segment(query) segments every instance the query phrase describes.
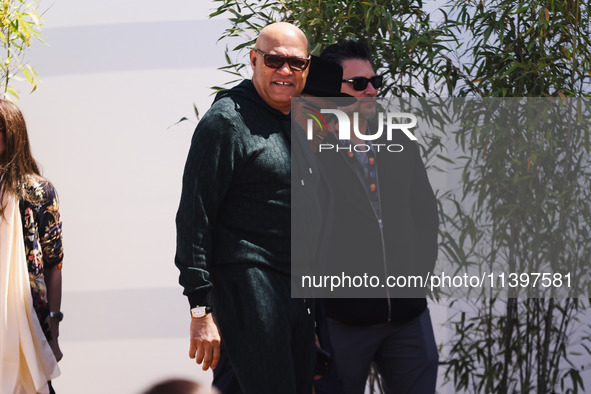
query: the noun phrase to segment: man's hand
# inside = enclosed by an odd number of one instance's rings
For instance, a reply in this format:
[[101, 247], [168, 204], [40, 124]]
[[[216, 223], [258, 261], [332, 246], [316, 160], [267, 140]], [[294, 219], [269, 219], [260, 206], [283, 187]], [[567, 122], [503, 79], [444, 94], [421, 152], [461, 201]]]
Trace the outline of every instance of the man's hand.
[[203, 363], [202, 370], [215, 369], [219, 360], [220, 354], [220, 336], [219, 331], [211, 313], [204, 317], [198, 318], [191, 317], [190, 334], [190, 343], [189, 358], [195, 358], [198, 364]]

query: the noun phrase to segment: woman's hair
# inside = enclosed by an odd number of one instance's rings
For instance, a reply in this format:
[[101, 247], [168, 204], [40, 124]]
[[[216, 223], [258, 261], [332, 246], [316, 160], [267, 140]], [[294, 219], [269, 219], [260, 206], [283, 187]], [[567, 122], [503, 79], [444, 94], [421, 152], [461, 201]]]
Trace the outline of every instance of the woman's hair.
[[34, 196], [27, 192], [24, 186], [26, 177], [32, 175], [40, 176], [39, 168], [32, 155], [31, 151], [24, 117], [18, 107], [14, 104], [6, 100], [0, 99], [0, 133], [5, 134], [5, 151], [0, 158], [0, 218], [4, 213], [3, 198], [6, 193], [17, 195], [19, 199], [24, 199], [30, 201], [34, 200]]

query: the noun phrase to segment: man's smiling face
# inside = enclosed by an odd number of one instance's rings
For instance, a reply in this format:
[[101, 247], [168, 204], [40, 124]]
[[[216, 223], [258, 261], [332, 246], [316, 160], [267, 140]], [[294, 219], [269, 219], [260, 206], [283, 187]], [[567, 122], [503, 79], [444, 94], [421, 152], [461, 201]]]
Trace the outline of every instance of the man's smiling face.
[[[260, 96], [272, 107], [286, 114], [290, 112], [291, 106], [291, 98], [299, 96], [305, 85], [308, 69], [302, 71], [292, 70], [286, 61], [280, 68], [272, 68], [265, 66], [263, 54], [251, 49], [250, 57], [253, 74], [252, 80]], [[275, 29], [260, 36], [255, 47], [265, 54], [304, 58], [308, 58], [307, 41], [304, 34], [300, 34], [291, 25], [284, 29]]]

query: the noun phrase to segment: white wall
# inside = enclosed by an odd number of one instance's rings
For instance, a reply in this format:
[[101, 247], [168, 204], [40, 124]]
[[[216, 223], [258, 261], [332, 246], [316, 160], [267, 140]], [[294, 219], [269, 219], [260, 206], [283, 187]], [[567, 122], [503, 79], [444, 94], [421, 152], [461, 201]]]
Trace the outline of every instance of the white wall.
[[[171, 0], [167, 2], [130, 0], [121, 1], [57, 0], [45, 15], [44, 35], [48, 45], [36, 44], [29, 54], [30, 62], [42, 78], [37, 91], [29, 95], [27, 85], [21, 85], [21, 97], [18, 103], [26, 117], [34, 153], [46, 176], [54, 183], [60, 195], [65, 239], [63, 310], [65, 314], [60, 336], [64, 359], [59, 363], [63, 374], [53, 382], [58, 394], [137, 393], [159, 379], [177, 376], [210, 382], [211, 372], [205, 373], [188, 358], [188, 304], [177, 281], [178, 272], [173, 263], [175, 240], [174, 218], [179, 200], [182, 171], [194, 125], [188, 121], [172, 127], [183, 115], [193, 119], [193, 102], [203, 114], [212, 100], [210, 87], [227, 81], [229, 77], [215, 69], [224, 64], [224, 43], [215, 43], [228, 22], [222, 19], [209, 20], [207, 16], [214, 2], [199, 0]], [[434, 325], [445, 319], [445, 308], [432, 306]], [[439, 342], [445, 339], [445, 333], [439, 327], [435, 333]]]
[[[59, 191], [64, 225], [65, 244], [63, 310], [65, 314], [60, 336], [64, 358], [61, 363], [62, 376], [53, 382], [58, 394], [138, 393], [156, 380], [176, 376], [210, 382], [212, 374], [203, 372], [188, 357], [188, 304], [177, 282], [178, 272], [173, 263], [175, 240], [174, 218], [179, 199], [182, 171], [194, 124], [187, 122], [171, 126], [183, 116], [193, 117], [193, 102], [203, 114], [212, 101], [210, 86], [224, 83], [229, 77], [215, 69], [224, 64], [224, 45], [216, 42], [228, 22], [222, 19], [209, 20], [207, 16], [214, 3], [210, 0], [171, 0], [164, 2], [153, 0], [56, 0], [45, 15], [45, 39], [49, 45], [35, 44], [28, 58], [42, 78], [37, 91], [30, 96], [25, 85], [18, 103], [26, 117], [35, 156]], [[445, 306], [431, 305], [437, 343], [445, 343], [450, 333], [441, 326], [448, 312]], [[439, 392], [454, 392], [449, 386]]]
[[204, 112], [212, 101], [210, 86], [224, 82], [229, 78], [215, 69], [224, 64], [223, 44], [215, 44], [227, 21], [207, 18], [212, 2], [203, 0], [123, 1], [56, 0], [45, 15], [44, 35], [48, 45], [35, 44], [28, 58], [42, 78], [37, 91], [29, 95], [29, 88], [22, 84], [19, 104], [27, 120], [34, 153], [45, 174], [55, 185], [60, 195], [65, 239], [63, 310], [65, 314], [60, 336], [64, 357], [61, 363], [62, 376], [53, 381], [59, 394], [100, 393], [137, 393], [159, 378], [178, 376], [210, 381], [211, 373], [205, 373], [188, 358], [188, 304], [177, 281], [178, 272], [173, 263], [175, 244], [174, 219], [180, 193], [181, 176], [194, 124], [187, 122], [170, 127], [183, 116], [193, 117], [193, 102]]

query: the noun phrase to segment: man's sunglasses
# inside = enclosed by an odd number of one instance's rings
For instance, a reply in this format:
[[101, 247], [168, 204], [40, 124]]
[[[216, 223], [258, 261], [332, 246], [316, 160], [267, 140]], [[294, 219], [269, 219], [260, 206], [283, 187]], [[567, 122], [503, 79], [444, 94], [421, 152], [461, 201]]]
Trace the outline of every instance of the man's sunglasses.
[[374, 75], [374, 76], [370, 78], [362, 77], [355, 77], [348, 79], [343, 79], [342, 82], [350, 83], [353, 84], [353, 89], [357, 91], [362, 91], [366, 89], [369, 83], [371, 83], [375, 89], [381, 88], [383, 80], [383, 76], [378, 75]]
[[287, 62], [291, 70], [296, 71], [304, 71], [308, 66], [310, 62], [310, 57], [306, 58], [275, 55], [266, 53], [256, 48], [253, 49], [262, 56], [264, 60], [264, 65], [270, 68], [276, 69], [280, 68]]

